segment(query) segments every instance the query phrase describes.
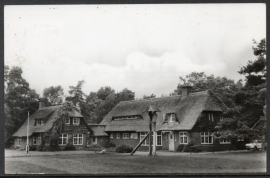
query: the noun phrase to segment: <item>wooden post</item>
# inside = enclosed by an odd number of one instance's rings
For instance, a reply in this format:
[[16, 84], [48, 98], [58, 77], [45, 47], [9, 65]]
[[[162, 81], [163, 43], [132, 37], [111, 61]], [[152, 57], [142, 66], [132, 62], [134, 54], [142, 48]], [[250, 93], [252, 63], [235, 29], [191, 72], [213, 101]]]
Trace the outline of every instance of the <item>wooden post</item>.
[[153, 128], [153, 155], [156, 156], [156, 143], [157, 145], [156, 141], [157, 142], [156, 138], [157, 134], [156, 129], [156, 122], [154, 121], [152, 122], [153, 126], [152, 124]]
[[150, 119], [149, 126], [149, 156], [152, 156], [152, 121], [153, 113], [151, 112], [149, 112]]

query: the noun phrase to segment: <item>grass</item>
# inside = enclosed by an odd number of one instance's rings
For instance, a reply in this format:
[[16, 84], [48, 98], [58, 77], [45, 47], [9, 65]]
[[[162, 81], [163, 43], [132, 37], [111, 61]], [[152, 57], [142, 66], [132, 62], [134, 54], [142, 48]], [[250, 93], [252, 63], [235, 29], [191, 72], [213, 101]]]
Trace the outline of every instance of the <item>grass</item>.
[[5, 169], [7, 174], [24, 174], [35, 173], [58, 174], [68, 174], [72, 173], [77, 174], [90, 174], [129, 173], [143, 173], [141, 174], [150, 173], [235, 173], [258, 172], [266, 172], [266, 152], [246, 152], [244, 153], [230, 153], [200, 154], [169, 156], [157, 156], [153, 157], [145, 156], [135, 156], [116, 154], [109, 154], [99, 155], [95, 154], [91, 155], [73, 155], [42, 157], [22, 157], [6, 158], [6, 165]]

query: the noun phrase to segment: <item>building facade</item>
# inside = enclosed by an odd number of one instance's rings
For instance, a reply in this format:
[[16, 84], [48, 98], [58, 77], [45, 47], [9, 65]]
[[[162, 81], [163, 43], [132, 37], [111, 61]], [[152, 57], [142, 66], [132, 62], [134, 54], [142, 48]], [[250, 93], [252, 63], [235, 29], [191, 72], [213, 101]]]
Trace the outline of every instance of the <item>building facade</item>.
[[[149, 118], [147, 109], [150, 105], [154, 105], [160, 110], [154, 119], [156, 120], [156, 129], [157, 133], [156, 138], [156, 146], [157, 150], [182, 151], [185, 145], [190, 144], [198, 146], [204, 151], [211, 150], [215, 147], [215, 150], [222, 150], [231, 149], [233, 140], [215, 138], [214, 133], [216, 125], [223, 117], [223, 113], [227, 108], [223, 102], [210, 90], [199, 92], [191, 93], [191, 87], [187, 86], [182, 88], [182, 95], [176, 95], [168, 97], [156, 98], [140, 100], [127, 101], [121, 102], [112, 109], [104, 118], [101, 124], [106, 126], [104, 130], [110, 137], [110, 142], [113, 142], [117, 146], [125, 144], [136, 147], [149, 131]], [[140, 146], [139, 150], [147, 150], [149, 146], [149, 137]]]

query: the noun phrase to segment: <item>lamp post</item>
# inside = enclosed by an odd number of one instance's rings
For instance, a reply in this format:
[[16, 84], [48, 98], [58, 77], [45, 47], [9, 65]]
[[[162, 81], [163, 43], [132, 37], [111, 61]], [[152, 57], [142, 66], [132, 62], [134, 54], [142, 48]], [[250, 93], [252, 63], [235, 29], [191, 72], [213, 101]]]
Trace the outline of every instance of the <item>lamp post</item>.
[[27, 154], [29, 151], [29, 140], [28, 136], [29, 134], [29, 110], [28, 113], [28, 119], [27, 132], [27, 139], [26, 152]]
[[147, 110], [148, 114], [150, 118], [149, 125], [149, 156], [152, 156], [152, 124], [153, 116], [156, 115], [156, 112], [160, 112], [160, 111], [156, 106], [152, 105], [150, 105]]

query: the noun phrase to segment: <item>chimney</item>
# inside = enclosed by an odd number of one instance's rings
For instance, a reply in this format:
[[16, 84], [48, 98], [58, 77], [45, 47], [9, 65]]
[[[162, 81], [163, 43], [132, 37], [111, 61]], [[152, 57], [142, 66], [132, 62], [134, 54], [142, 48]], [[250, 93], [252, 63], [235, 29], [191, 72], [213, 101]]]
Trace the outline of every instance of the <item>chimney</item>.
[[39, 109], [43, 108], [44, 106], [45, 108], [45, 103], [46, 99], [44, 98], [40, 98], [39, 101]]
[[192, 91], [192, 87], [187, 85], [185, 85], [181, 87], [182, 91], [182, 97], [187, 97], [190, 92]]

